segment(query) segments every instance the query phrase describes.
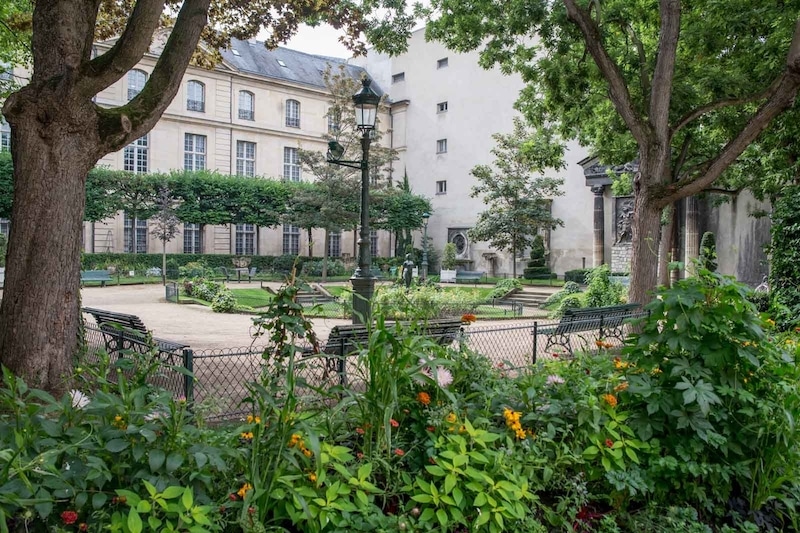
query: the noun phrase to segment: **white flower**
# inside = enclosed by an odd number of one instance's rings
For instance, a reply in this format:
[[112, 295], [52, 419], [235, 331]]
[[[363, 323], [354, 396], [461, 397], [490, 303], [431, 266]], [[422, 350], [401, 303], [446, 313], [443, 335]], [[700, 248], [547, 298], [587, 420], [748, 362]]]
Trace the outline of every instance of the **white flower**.
[[453, 377], [451, 373], [448, 369], [441, 367], [436, 367], [435, 378], [438, 385], [443, 388], [447, 388], [453, 381]]
[[90, 403], [90, 398], [81, 392], [82, 391], [72, 389], [69, 393], [71, 399], [71, 403], [72, 407], [77, 409], [81, 409]]
[[549, 375], [547, 378], [547, 385], [557, 385], [565, 383], [565, 380], [561, 377], [557, 375]]

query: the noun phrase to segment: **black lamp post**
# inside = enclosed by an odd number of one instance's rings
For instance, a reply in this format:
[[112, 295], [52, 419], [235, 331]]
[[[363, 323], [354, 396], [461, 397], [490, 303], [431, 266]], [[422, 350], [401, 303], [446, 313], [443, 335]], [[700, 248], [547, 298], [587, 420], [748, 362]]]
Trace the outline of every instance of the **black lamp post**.
[[375, 280], [370, 271], [371, 263], [369, 217], [369, 151], [371, 140], [371, 133], [375, 129], [378, 105], [381, 98], [370, 88], [371, 80], [365, 77], [362, 81], [362, 89], [352, 96], [356, 109], [356, 122], [357, 128], [361, 133], [362, 157], [360, 161], [349, 161], [340, 159], [344, 154], [344, 148], [336, 141], [330, 141], [327, 162], [338, 165], [361, 169], [361, 220], [358, 244], [358, 266], [351, 280], [354, 292], [353, 313], [352, 319], [354, 324], [371, 323], [371, 301], [374, 291]]
[[430, 214], [426, 212], [422, 214], [423, 222], [423, 231], [422, 254], [422, 262], [420, 276], [420, 280], [424, 282], [427, 277], [428, 269], [427, 244], [427, 232], [428, 222]]

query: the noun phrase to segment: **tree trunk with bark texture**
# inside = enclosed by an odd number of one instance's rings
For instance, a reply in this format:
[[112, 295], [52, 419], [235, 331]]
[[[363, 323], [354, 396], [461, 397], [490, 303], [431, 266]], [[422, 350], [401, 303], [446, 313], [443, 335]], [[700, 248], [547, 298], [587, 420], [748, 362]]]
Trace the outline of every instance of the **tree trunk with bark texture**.
[[64, 101], [60, 95], [45, 87], [28, 86], [19, 93], [11, 106], [6, 106], [6, 116], [13, 126], [12, 135], [15, 188], [4, 294], [0, 311], [0, 358], [14, 374], [24, 377], [30, 386], [61, 393], [68, 386], [74, 355], [79, 342], [80, 298], [80, 238], [82, 225], [86, 175], [96, 162], [96, 147], [90, 134], [97, 131], [94, 111], [74, 101]]
[[632, 245], [631, 278], [628, 301], [632, 303], [647, 304], [652, 297], [650, 291], [657, 286], [658, 258], [661, 224], [661, 209], [653, 206], [651, 201], [647, 203], [645, 194], [636, 194], [635, 199], [635, 215], [632, 226]]

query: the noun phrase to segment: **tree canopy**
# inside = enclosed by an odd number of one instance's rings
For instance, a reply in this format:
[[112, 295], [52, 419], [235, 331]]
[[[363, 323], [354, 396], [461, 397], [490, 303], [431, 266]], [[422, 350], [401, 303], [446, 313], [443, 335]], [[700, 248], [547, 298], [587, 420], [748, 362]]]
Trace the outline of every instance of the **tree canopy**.
[[467, 3], [456, 0], [433, 0], [428, 13], [431, 19], [426, 35], [458, 51], [480, 50], [480, 63], [487, 68], [497, 64], [505, 73], [518, 72], [526, 84], [516, 107], [534, 124], [556, 124], [564, 137], [577, 139], [608, 164], [640, 159], [640, 171], [634, 182], [636, 212], [633, 227], [632, 301], [646, 301], [646, 292], [655, 286], [661, 209], [680, 199], [706, 190], [722, 177], [748, 183], [766, 174], [779, 181], [796, 178], [797, 172], [793, 132], [797, 129], [795, 96], [800, 85], [800, 6], [797, 1], [765, 2], [750, 0], [649, 1], [639, 0], [540, 0], [504, 3], [481, 0]]

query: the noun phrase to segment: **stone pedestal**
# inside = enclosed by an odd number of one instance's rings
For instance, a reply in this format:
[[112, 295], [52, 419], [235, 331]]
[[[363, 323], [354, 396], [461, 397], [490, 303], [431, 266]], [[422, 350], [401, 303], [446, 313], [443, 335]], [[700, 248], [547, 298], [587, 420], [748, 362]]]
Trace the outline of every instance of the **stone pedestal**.
[[612, 245], [611, 272], [630, 272], [630, 268], [632, 255], [632, 245], [629, 241]]

